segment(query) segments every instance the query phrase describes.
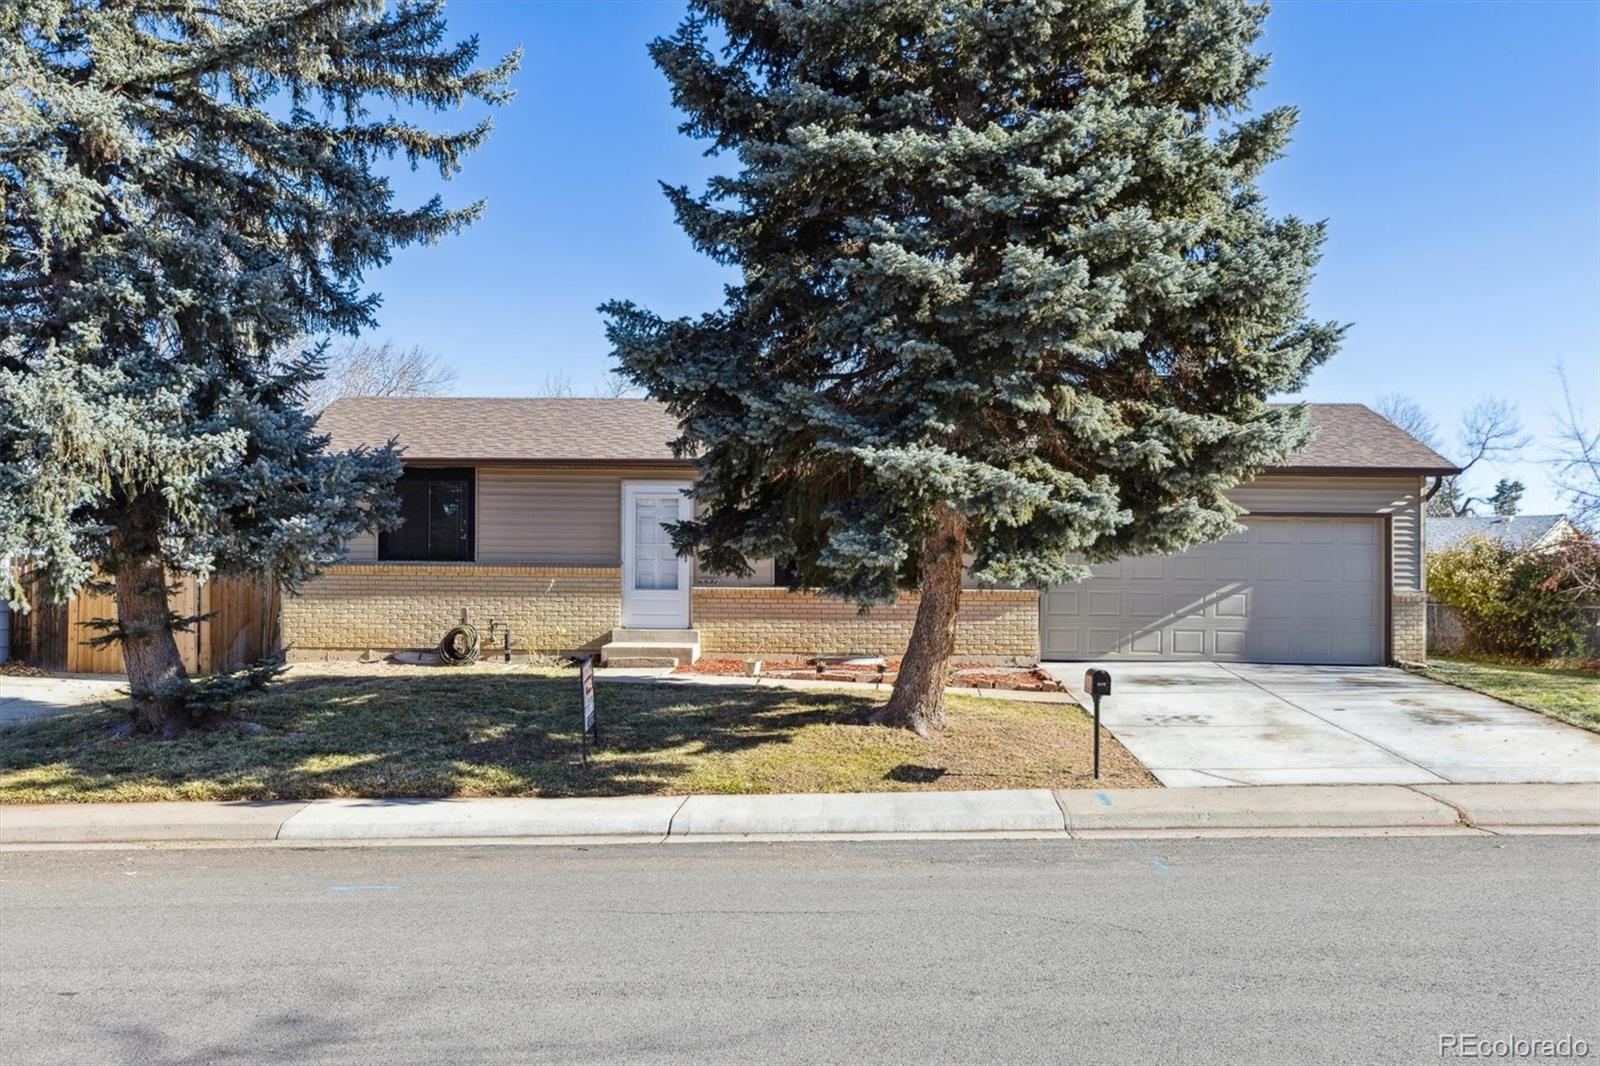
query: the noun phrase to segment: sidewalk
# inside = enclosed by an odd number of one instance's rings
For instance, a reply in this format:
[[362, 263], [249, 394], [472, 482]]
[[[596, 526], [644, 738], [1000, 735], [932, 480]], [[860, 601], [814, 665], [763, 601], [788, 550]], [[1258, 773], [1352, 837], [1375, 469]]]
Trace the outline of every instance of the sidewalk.
[[113, 700], [126, 686], [126, 679], [119, 675], [97, 675], [46, 676], [0, 675], [0, 726], [54, 714], [91, 700]]
[[535, 842], [660, 842], [961, 835], [1020, 835], [1044, 837], [1249, 835], [1254, 834], [1600, 832], [1600, 784], [1485, 784], [1406, 786], [1285, 786], [1126, 790], [1028, 790], [953, 792], [543, 799], [340, 799], [300, 802], [73, 804], [0, 806], [0, 847], [170, 842], [293, 843], [496, 840]]

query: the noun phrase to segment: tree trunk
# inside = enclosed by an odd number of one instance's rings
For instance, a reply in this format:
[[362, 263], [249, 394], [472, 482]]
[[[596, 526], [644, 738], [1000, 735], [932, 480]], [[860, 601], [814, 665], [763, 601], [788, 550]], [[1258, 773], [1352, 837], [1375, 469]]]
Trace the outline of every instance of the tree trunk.
[[187, 724], [183, 712], [184, 695], [190, 684], [169, 622], [166, 576], [159, 560], [148, 558], [131, 562], [115, 575], [115, 598], [122, 637], [121, 648], [133, 703], [133, 725], [135, 732], [171, 737], [183, 731]]
[[935, 513], [935, 526], [923, 540], [920, 564], [920, 600], [913, 630], [887, 705], [871, 719], [876, 723], [911, 729], [920, 736], [927, 736], [930, 729], [944, 727], [944, 691], [948, 661], [954, 651], [957, 615], [961, 592], [966, 526], [966, 519], [949, 504], [940, 504]]

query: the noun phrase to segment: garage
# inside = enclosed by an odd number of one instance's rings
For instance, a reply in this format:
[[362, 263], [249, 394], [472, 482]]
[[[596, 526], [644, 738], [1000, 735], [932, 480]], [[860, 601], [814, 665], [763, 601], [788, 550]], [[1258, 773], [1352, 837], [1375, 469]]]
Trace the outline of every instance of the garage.
[[1243, 531], [1171, 556], [1134, 557], [1097, 567], [1083, 582], [1050, 588], [1040, 600], [1041, 657], [1048, 660], [1202, 660], [1354, 665], [1382, 664], [1387, 658], [1388, 522], [1377, 516], [1253, 516], [1245, 519]]

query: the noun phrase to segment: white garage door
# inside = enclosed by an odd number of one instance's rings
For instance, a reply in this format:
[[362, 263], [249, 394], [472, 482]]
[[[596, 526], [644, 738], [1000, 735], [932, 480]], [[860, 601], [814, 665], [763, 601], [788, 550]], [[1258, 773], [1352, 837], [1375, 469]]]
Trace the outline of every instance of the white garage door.
[[1162, 660], [1177, 659], [1340, 664], [1379, 664], [1384, 661], [1385, 575], [1382, 521], [1374, 518], [1255, 518], [1248, 519], [1244, 532], [1170, 556], [1133, 557], [1093, 568], [1092, 576], [1080, 583], [1053, 587], [1041, 599], [1042, 654], [1045, 659]]

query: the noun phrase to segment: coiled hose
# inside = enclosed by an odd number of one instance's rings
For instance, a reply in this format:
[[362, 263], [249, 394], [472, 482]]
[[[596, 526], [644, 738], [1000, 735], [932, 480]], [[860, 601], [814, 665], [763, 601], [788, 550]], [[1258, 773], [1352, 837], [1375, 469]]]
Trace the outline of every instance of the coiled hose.
[[480, 639], [477, 629], [470, 624], [463, 623], [452, 628], [445, 634], [438, 647], [438, 654], [442, 663], [449, 665], [469, 665], [478, 661], [480, 650]]

